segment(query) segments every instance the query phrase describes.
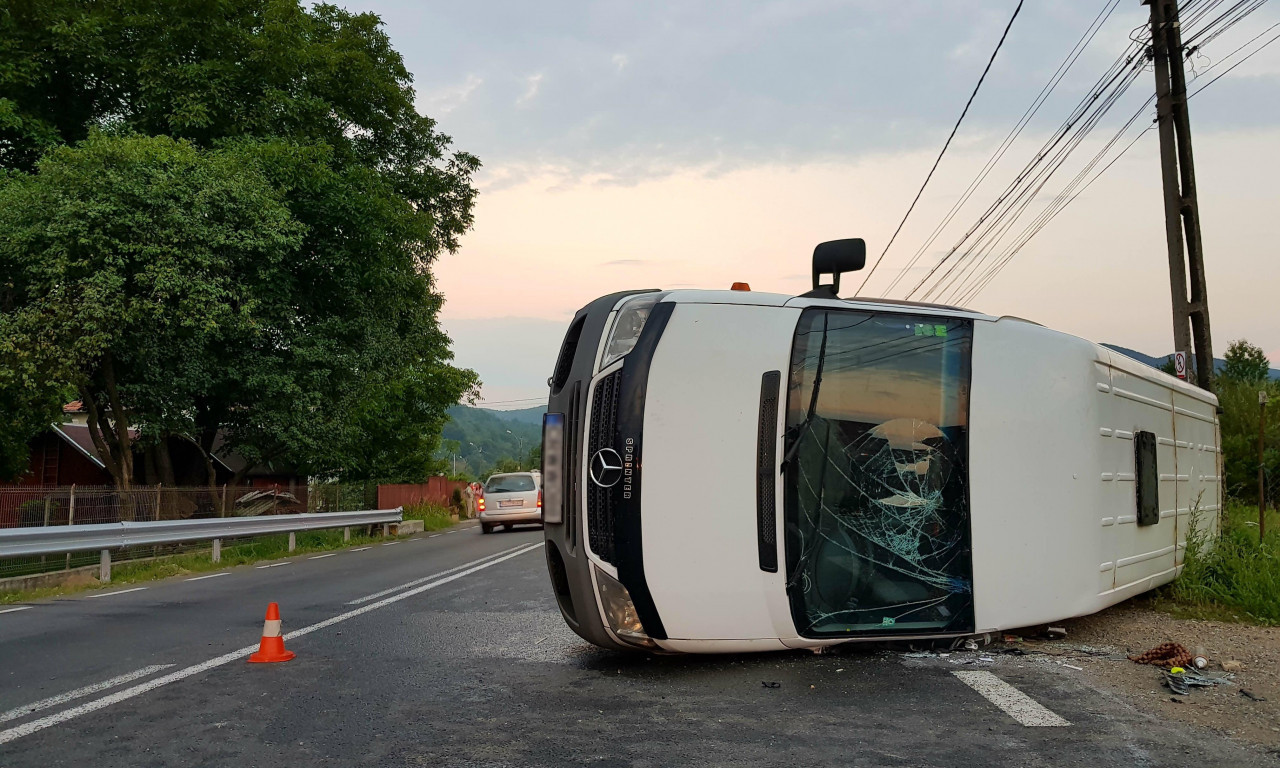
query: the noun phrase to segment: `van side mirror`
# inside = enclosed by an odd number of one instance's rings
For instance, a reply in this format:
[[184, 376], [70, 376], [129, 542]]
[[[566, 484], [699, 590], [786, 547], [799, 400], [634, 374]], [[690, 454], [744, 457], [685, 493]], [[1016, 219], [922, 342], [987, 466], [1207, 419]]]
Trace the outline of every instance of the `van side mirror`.
[[[814, 250], [812, 264], [812, 293], [821, 296], [834, 296], [838, 294], [841, 273], [861, 270], [865, 266], [866, 256], [866, 242], [860, 238], [851, 238], [820, 243]], [[834, 277], [831, 285], [820, 285], [820, 275], [830, 274]]]

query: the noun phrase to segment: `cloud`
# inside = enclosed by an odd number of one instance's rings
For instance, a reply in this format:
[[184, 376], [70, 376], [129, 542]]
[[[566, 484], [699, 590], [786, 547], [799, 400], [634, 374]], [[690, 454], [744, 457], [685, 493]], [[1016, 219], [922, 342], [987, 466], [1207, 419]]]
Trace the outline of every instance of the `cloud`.
[[544, 73], [537, 73], [526, 78], [526, 88], [524, 92], [515, 102], [516, 106], [524, 106], [532, 102], [537, 96], [544, 77]]
[[639, 266], [647, 263], [647, 260], [637, 259], [620, 259], [604, 262], [601, 266]]
[[[351, 0], [379, 12], [423, 93], [434, 93], [476, 76], [484, 83], [461, 100], [444, 100], [443, 127], [461, 147], [480, 156], [489, 168], [504, 166], [528, 179], [555, 165], [571, 183], [595, 176], [598, 184], [632, 184], [691, 168], [720, 175], [756, 165], [835, 162], [941, 146], [1000, 35], [1011, 11], [1004, 0], [966, 0], [952, 3], [862, 0], [691, 3], [669, 0], [638, 4], [582, 4], [559, 0], [533, 4], [504, 0], [486, 4], [425, 4], [410, 0]], [[952, 147], [977, 141], [993, 149], [1036, 97], [1098, 13], [1091, 4], [1058, 0], [1024, 7]], [[1273, 125], [1280, 121], [1279, 49], [1261, 54], [1192, 103], [1197, 134], [1226, 126]], [[1051, 95], [1027, 130], [1052, 132], [1129, 42], [1129, 32], [1147, 22], [1143, 6], [1121, 3]], [[1221, 56], [1280, 18], [1280, 7], [1265, 6], [1205, 48], [1208, 57]], [[1150, 77], [1143, 77], [1112, 114], [1134, 110], [1151, 92]], [[1234, 88], [1229, 109], [1217, 109], [1216, 99]]]
[[475, 74], [468, 74], [465, 80], [461, 83], [441, 87], [420, 97], [420, 107], [430, 115], [446, 115], [452, 112], [465, 103], [475, 90], [483, 84], [483, 78]]

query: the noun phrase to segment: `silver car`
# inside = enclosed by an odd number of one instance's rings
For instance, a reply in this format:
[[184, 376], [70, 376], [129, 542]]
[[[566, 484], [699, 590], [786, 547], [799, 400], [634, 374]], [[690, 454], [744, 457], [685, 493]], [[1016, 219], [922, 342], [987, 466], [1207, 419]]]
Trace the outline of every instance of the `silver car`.
[[499, 524], [509, 530], [516, 524], [542, 523], [541, 473], [533, 472], [493, 474], [484, 485], [482, 498], [478, 501], [479, 517], [483, 534], [491, 533]]

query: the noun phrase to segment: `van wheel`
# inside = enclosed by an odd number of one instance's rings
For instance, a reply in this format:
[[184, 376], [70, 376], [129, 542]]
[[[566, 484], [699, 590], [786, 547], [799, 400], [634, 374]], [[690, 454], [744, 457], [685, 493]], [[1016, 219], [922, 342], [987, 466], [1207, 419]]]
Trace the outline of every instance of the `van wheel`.
[[487, 523], [481, 523], [482, 534], [489, 534], [493, 532], [493, 526]]

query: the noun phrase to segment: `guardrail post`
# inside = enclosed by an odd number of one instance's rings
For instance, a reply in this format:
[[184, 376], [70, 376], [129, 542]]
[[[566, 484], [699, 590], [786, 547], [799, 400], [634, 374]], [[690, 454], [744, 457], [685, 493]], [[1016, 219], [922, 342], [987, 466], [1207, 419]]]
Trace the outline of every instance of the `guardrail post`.
[[296, 548], [296, 532], [290, 532], [288, 536], [288, 551], [293, 552]]
[[99, 578], [100, 582], [105, 583], [110, 582], [111, 578], [111, 558], [109, 549], [102, 549], [100, 552], [100, 563]]
[[212, 539], [212, 547], [211, 560], [216, 563], [221, 561], [221, 557], [222, 539]]
[[343, 538], [344, 542], [349, 542], [351, 538], [351, 528], [348, 526], [343, 529], [344, 533], [343, 534]]
[[382, 536], [385, 537], [389, 536], [390, 530], [390, 525], [384, 523], [382, 527]]
[[[74, 525], [75, 503], [75, 489], [76, 485], [72, 483], [70, 490], [68, 526]], [[71, 552], [66, 553], [65, 566], [65, 570], [69, 570], [71, 561]]]

